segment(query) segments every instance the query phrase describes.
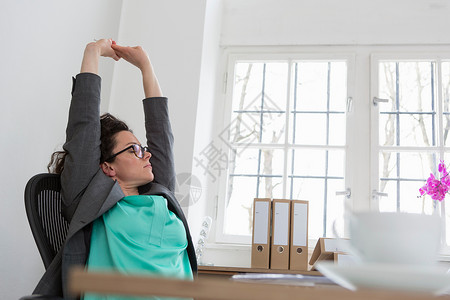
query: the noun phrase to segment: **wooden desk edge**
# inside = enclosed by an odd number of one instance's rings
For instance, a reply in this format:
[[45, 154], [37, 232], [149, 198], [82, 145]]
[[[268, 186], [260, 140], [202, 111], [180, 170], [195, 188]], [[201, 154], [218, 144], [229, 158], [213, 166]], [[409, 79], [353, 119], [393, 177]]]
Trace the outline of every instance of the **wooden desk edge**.
[[[113, 273], [87, 272], [82, 268], [76, 268], [70, 271], [68, 284], [69, 290], [72, 294], [77, 295], [88, 292], [107, 294], [146, 296], [186, 297], [198, 299], [235, 300], [255, 299], [262, 300], [291, 300], [295, 299], [302, 300], [320, 299], [347, 300], [355, 300], [359, 299], [372, 300], [378, 299], [385, 300], [412, 299], [412, 300], [437, 299], [434, 295], [428, 294], [373, 290], [363, 290], [355, 292], [343, 289], [329, 289], [284, 285], [238, 282], [229, 280], [200, 278], [193, 281], [159, 278], [147, 276], [136, 276]], [[440, 298], [450, 299], [448, 296]]]

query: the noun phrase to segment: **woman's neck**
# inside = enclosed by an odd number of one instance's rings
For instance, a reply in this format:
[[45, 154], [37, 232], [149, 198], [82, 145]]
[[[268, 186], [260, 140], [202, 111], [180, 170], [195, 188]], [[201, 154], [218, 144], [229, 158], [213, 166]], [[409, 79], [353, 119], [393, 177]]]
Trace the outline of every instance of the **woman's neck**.
[[138, 195], [139, 195], [138, 187], [132, 186], [128, 186], [124, 184], [119, 181], [118, 182], [125, 196]]

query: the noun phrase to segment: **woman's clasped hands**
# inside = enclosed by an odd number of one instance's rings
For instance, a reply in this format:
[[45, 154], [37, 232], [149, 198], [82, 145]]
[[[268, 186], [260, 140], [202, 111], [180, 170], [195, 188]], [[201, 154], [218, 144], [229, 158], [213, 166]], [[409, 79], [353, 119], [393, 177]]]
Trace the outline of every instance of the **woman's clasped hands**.
[[121, 46], [117, 44], [114, 40], [110, 39], [101, 39], [90, 44], [94, 44], [97, 49], [99, 50], [99, 54], [104, 57], [108, 57], [112, 58], [117, 61], [121, 58], [132, 64], [142, 70], [150, 66], [150, 61], [148, 55], [142, 47], [140, 46], [131, 47], [127, 46]]

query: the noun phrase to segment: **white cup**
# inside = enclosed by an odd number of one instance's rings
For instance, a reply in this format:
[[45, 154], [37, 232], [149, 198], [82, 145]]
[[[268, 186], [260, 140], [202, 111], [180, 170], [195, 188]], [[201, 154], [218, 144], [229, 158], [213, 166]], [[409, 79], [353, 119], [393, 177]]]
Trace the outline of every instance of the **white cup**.
[[350, 225], [349, 223], [350, 235], [349, 252], [359, 258], [359, 262], [366, 263], [398, 264], [419, 265], [431, 265], [437, 262], [438, 252], [440, 248], [441, 224], [440, 216], [434, 215], [430, 215], [406, 213], [393, 213], [364, 212], [360, 213], [356, 213], [350, 217]]

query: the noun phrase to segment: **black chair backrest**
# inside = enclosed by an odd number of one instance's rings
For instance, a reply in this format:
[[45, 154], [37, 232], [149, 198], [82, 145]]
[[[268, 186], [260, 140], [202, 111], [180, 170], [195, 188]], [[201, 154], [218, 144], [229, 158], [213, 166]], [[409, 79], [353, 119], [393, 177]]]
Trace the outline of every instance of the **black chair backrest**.
[[63, 244], [69, 227], [69, 224], [61, 213], [61, 193], [60, 174], [54, 174], [44, 173], [33, 176], [28, 182], [25, 189], [25, 206], [28, 219], [34, 238], [46, 269], [50, 264]]

